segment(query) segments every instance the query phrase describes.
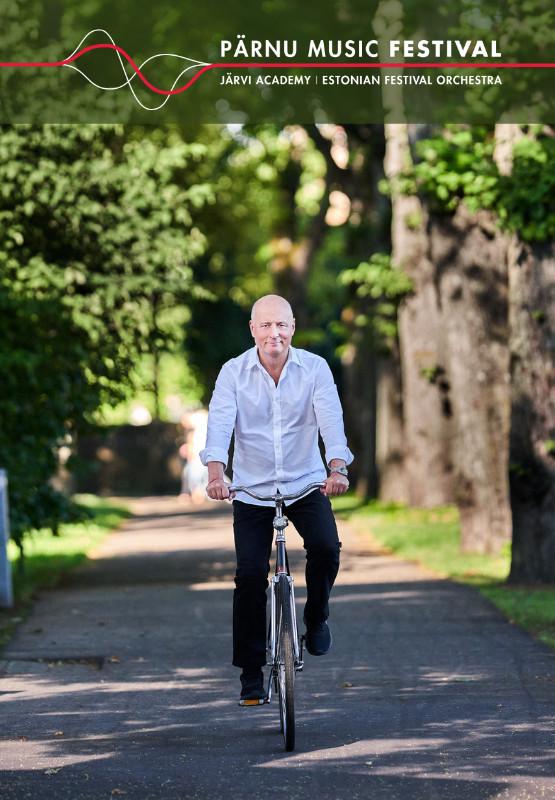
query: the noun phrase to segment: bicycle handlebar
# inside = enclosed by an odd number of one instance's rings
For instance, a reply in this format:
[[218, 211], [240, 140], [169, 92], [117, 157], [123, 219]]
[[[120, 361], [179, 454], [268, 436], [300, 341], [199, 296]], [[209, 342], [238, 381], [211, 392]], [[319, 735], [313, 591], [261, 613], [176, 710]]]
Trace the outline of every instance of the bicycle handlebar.
[[297, 493], [288, 495], [283, 495], [279, 493], [268, 496], [261, 496], [251, 491], [248, 487], [240, 486], [234, 486], [232, 485], [228, 486], [228, 491], [235, 493], [240, 491], [245, 493], [255, 499], [262, 501], [271, 501], [275, 502], [279, 500], [283, 501], [296, 499], [311, 489], [323, 487], [325, 481], [322, 481], [309, 484]]

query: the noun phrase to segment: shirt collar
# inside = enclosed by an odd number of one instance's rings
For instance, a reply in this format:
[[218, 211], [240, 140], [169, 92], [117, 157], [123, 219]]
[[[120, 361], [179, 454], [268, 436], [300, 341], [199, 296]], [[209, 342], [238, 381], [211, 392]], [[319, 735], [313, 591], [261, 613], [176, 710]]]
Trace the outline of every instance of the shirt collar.
[[[257, 347], [255, 344], [248, 352], [246, 367], [249, 369], [261, 363], [258, 357]], [[290, 345], [288, 359], [285, 364], [294, 363], [302, 367], [302, 364], [299, 357], [297, 348]]]
[[289, 350], [289, 357], [288, 361], [289, 361], [296, 364], [301, 367], [303, 366], [301, 362], [299, 357], [297, 348], [295, 348], [290, 345]]
[[256, 345], [249, 349], [247, 358], [246, 367], [249, 369], [257, 365], [258, 360], [257, 349]]

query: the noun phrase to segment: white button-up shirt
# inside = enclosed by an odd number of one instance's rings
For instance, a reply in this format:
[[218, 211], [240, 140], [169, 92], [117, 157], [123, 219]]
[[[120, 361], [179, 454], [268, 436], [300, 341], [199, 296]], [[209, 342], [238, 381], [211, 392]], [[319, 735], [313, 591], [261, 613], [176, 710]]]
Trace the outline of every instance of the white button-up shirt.
[[[204, 465], [213, 460], [227, 464], [231, 437], [234, 430], [233, 484], [247, 486], [259, 494], [272, 494], [279, 490], [282, 494], [295, 493], [309, 483], [326, 480], [327, 474], [318, 446], [318, 430], [323, 439], [327, 464], [333, 459], [342, 459], [348, 464], [353, 461], [353, 456], [347, 445], [340, 402], [330, 368], [322, 357], [290, 346], [287, 360], [277, 385], [261, 364], [256, 345], [241, 355], [226, 362], [219, 373], [209, 407], [208, 426], [206, 446], [199, 455]], [[272, 502], [257, 501], [242, 493], [237, 493], [236, 499], [252, 504], [272, 506]]]

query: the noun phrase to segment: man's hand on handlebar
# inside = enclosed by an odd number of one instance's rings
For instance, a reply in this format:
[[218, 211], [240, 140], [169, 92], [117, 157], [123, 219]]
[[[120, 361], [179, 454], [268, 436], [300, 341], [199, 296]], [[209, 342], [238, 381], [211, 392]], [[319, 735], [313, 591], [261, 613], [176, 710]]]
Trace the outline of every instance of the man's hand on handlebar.
[[337, 496], [345, 493], [349, 488], [349, 482], [346, 477], [338, 473], [332, 472], [326, 480], [320, 490], [323, 495], [330, 496]]
[[208, 468], [208, 483], [206, 487], [206, 493], [209, 498], [215, 500], [225, 500], [230, 498], [229, 484], [225, 481], [224, 470], [225, 465], [217, 461], [210, 461], [207, 466]]
[[230, 495], [229, 488], [229, 484], [222, 478], [215, 478], [207, 483], [206, 492], [208, 497], [214, 500], [222, 500], [229, 499]]

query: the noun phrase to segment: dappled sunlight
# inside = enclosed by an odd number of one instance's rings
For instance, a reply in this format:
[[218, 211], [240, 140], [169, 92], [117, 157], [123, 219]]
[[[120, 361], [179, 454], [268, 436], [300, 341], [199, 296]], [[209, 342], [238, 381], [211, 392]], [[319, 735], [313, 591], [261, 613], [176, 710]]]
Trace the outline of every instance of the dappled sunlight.
[[[417, 756], [444, 746], [448, 744], [449, 739], [427, 739], [425, 743], [403, 737], [391, 739], [368, 739], [310, 751], [310, 758], [319, 762], [334, 761], [339, 761], [343, 762], [347, 759], [364, 759], [370, 757], [377, 757], [384, 753], [392, 751], [399, 753], [405, 750], [409, 750], [412, 756]], [[306, 753], [291, 755], [286, 759], [272, 759], [257, 765], [262, 768], [273, 767], [287, 767], [306, 758]], [[365, 761], [366, 766], [371, 766], [374, 762]]]
[[[114, 757], [115, 750], [88, 754], [72, 755], [60, 752], [55, 752], [61, 750], [54, 744], [44, 744], [38, 747], [36, 742], [28, 743], [20, 740], [18, 748], [18, 758], [23, 759], [27, 757], [26, 749], [29, 750], [30, 761], [31, 765], [29, 769], [35, 772], [41, 772], [94, 762], [101, 762]], [[8, 759], [3, 759], [3, 765], [5, 770], [13, 769], [10, 765]]]
[[[77, 769], [96, 775], [127, 775], [131, 765], [146, 778], [148, 789], [173, 779], [171, 800], [183, 797], [184, 774], [201, 799], [224, 795], [248, 766], [253, 796], [261, 795], [274, 780], [293, 796], [304, 796], [311, 786], [323, 796], [341, 797], [346, 787], [353, 798], [428, 800], [434, 796], [460, 800], [510, 800], [531, 784], [542, 787], [555, 767], [550, 739], [552, 720], [552, 658], [529, 638], [524, 640], [484, 601], [467, 588], [422, 574], [414, 565], [367, 552], [349, 525], [341, 525], [342, 565], [329, 607], [334, 647], [324, 659], [304, 654], [305, 667], [296, 677], [296, 752], [284, 753], [276, 698], [255, 710], [238, 709], [239, 671], [231, 665], [232, 638], [231, 623], [234, 564], [229, 519], [222, 526], [179, 531], [170, 516], [170, 549], [154, 552], [150, 546], [124, 556], [119, 544], [96, 561], [90, 571], [80, 570], [69, 587], [45, 597], [4, 655], [5, 691], [0, 697], [4, 734], [0, 741], [3, 769], [28, 784], [47, 769], [57, 770], [56, 779]], [[292, 531], [290, 563], [295, 579], [298, 626], [303, 631], [305, 552]], [[37, 751], [39, 758], [27, 773], [21, 767]], [[175, 536], [183, 536], [184, 552], [174, 549]]]
[[457, 683], [466, 683], [487, 680], [489, 676], [485, 673], [453, 673], [429, 672], [420, 675], [420, 680], [426, 683], [430, 683], [435, 685], [452, 682]]
[[222, 581], [214, 580], [196, 584], [192, 584], [187, 588], [193, 591], [207, 591], [216, 589], [227, 590], [233, 590], [235, 585], [232, 579], [226, 581]]
[[392, 601], [413, 600], [418, 600], [422, 598], [421, 592], [416, 591], [392, 592], [384, 591], [374, 593], [368, 592], [348, 593], [339, 595], [338, 593], [334, 598], [334, 603], [372, 602], [381, 603], [386, 600]]

